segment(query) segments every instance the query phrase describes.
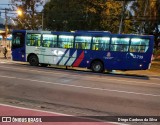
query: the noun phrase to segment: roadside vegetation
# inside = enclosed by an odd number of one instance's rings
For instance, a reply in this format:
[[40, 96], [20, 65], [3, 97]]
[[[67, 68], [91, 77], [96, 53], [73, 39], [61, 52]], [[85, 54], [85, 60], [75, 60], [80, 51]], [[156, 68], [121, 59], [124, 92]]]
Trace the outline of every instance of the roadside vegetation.
[[153, 61], [151, 67], [150, 71], [160, 74], [160, 60], [156, 60], [158, 61]]
[[156, 61], [160, 61], [160, 49], [156, 50], [154, 50], [154, 60]]

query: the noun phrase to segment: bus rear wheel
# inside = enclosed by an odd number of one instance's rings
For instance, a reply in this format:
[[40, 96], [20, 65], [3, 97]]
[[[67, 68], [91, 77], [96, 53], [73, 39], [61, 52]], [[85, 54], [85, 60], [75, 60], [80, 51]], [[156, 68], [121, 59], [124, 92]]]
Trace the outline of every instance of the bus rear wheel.
[[39, 65], [39, 61], [37, 56], [35, 55], [31, 55], [29, 58], [29, 62], [31, 66], [38, 66]]
[[102, 63], [103, 62], [97, 61], [93, 61], [95, 62], [92, 62], [91, 66], [91, 70], [94, 72], [100, 73], [104, 71], [104, 67]]

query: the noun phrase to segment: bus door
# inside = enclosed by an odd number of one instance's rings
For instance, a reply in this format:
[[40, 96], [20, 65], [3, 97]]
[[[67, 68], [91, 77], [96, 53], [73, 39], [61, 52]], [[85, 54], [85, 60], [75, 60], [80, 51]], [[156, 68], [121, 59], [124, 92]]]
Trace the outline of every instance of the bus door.
[[15, 32], [13, 33], [12, 46], [12, 60], [17, 61], [26, 61], [25, 50], [25, 31], [23, 32]]

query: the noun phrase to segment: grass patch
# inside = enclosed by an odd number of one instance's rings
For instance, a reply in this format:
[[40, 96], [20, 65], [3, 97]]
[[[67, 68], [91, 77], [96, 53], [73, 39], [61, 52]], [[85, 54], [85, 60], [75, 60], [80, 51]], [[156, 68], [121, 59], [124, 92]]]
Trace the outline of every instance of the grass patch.
[[153, 61], [151, 67], [150, 71], [156, 72], [160, 73], [160, 61]]

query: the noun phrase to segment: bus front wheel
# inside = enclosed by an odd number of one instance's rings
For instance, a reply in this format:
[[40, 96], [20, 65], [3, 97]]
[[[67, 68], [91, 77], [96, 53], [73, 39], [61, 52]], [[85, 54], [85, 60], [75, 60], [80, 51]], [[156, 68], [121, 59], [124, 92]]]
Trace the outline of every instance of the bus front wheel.
[[31, 55], [29, 58], [29, 62], [31, 66], [38, 66], [39, 65], [39, 61], [37, 56], [35, 55]]
[[101, 61], [96, 61], [92, 62], [91, 66], [91, 70], [94, 72], [95, 72], [99, 73], [104, 71], [104, 67]]

